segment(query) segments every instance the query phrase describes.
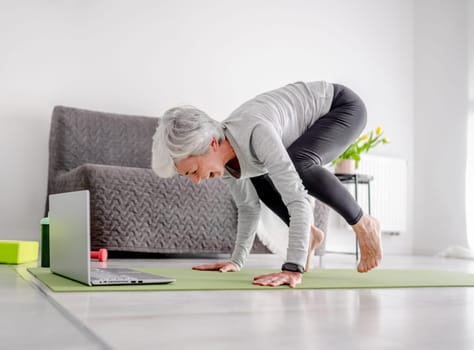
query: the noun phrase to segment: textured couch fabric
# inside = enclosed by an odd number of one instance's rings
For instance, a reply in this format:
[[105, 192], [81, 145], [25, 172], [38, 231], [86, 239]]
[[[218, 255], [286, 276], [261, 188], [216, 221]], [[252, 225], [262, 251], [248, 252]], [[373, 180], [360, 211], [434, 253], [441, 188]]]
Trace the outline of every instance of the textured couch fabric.
[[[91, 249], [106, 248], [112, 252], [138, 252], [203, 254], [226, 253], [232, 252], [237, 223], [237, 211], [226, 185], [218, 179], [202, 181], [198, 186], [182, 176], [162, 180], [151, 171], [151, 156], [152, 138], [159, 120], [155, 118], [113, 114], [58, 106], [54, 108], [51, 124], [49, 150], [48, 194], [88, 189], [90, 193], [91, 219]], [[319, 219], [321, 228], [325, 231], [327, 224], [327, 211], [322, 210]], [[252, 252], [269, 252], [257, 238]], [[48, 210], [46, 202], [46, 215]]]

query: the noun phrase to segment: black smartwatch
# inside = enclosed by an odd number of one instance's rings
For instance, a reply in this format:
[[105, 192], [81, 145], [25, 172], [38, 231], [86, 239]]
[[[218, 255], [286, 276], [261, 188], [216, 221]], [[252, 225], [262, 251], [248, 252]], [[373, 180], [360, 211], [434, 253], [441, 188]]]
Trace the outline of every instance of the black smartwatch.
[[293, 263], [289, 262], [287, 262], [282, 265], [282, 271], [287, 271], [304, 273], [304, 267], [298, 264]]

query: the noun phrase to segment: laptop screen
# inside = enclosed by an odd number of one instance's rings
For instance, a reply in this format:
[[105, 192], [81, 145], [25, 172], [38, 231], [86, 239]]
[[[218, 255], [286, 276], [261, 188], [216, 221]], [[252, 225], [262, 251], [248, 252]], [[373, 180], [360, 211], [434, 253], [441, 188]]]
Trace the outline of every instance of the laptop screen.
[[50, 267], [52, 272], [78, 281], [90, 285], [90, 259], [89, 255], [90, 247], [90, 223], [89, 190], [55, 194], [49, 196], [50, 250]]

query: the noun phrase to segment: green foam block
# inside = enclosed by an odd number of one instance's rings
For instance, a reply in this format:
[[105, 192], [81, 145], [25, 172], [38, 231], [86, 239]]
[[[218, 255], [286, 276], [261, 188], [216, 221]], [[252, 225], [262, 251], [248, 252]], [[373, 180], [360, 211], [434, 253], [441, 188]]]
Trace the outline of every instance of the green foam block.
[[0, 263], [13, 264], [20, 264], [28, 262], [35, 261], [38, 259], [38, 250], [39, 246], [38, 242], [34, 241], [3, 240], [0, 240]]

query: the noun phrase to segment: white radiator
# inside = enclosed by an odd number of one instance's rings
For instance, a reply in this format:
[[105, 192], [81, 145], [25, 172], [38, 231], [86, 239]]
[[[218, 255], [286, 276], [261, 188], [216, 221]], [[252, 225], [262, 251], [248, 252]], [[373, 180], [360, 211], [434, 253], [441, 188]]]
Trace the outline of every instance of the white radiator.
[[[371, 183], [371, 214], [380, 220], [381, 224], [382, 233], [396, 235], [406, 231], [407, 223], [407, 161], [401, 158], [364, 155], [359, 164], [358, 173], [372, 175], [374, 178]], [[358, 198], [363, 210], [367, 210], [368, 201], [366, 185], [359, 185]], [[353, 186], [349, 185], [353, 192]]]

